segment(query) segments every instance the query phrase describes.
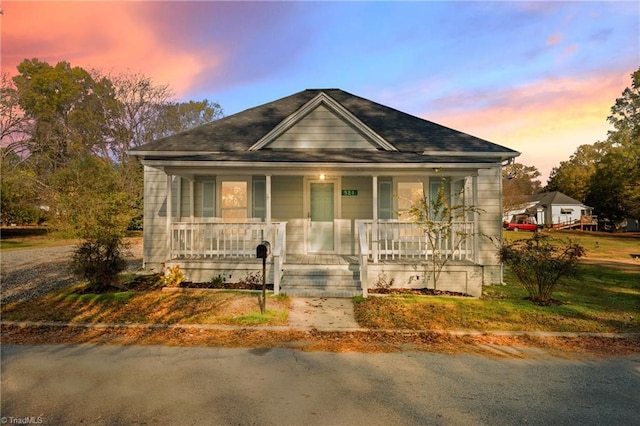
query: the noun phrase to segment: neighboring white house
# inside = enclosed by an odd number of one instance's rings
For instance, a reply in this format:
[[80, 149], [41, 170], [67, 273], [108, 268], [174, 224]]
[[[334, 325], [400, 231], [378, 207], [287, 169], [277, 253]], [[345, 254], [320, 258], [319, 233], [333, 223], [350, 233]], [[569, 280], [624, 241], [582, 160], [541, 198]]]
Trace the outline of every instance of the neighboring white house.
[[575, 228], [582, 229], [597, 230], [597, 217], [592, 214], [593, 209], [574, 199], [558, 191], [543, 193], [531, 195], [528, 201], [521, 209], [509, 211], [502, 220], [509, 222], [514, 221], [514, 217], [519, 217], [524, 215], [535, 218], [536, 222], [549, 228]]
[[[454, 256], [439, 279], [439, 289], [481, 296], [482, 284], [501, 284], [502, 277], [494, 243], [488, 237], [501, 238], [501, 166], [520, 154], [516, 151], [390, 108], [338, 89], [312, 89], [270, 102], [132, 150], [144, 166], [144, 267], [159, 272], [165, 267], [178, 264], [192, 281], [207, 281], [219, 275], [230, 281], [242, 279], [250, 272], [262, 270], [254, 248], [264, 239], [272, 243], [267, 275], [276, 292], [303, 295], [348, 296], [367, 293], [383, 274], [398, 287], [432, 287], [424, 266], [427, 260], [447, 252]], [[454, 203], [475, 206], [483, 210], [456, 223], [457, 230], [472, 235], [461, 244], [457, 233], [440, 240], [435, 248], [428, 245], [424, 234], [401, 213], [422, 195], [433, 196], [442, 184]]]

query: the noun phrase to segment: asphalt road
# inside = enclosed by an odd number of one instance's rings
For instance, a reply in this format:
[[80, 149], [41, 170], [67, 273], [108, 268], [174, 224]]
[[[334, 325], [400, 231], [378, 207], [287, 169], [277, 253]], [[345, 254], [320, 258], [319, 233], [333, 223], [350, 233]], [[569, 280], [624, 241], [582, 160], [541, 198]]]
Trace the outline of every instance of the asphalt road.
[[568, 360], [539, 355], [532, 359], [501, 359], [470, 355], [452, 355], [411, 352], [382, 354], [304, 352], [286, 349], [244, 349], [189, 347], [62, 345], [20, 346], [2, 345], [1, 417], [4, 424], [22, 424], [95, 425], [398, 425], [640, 425], [640, 356], [604, 359]]

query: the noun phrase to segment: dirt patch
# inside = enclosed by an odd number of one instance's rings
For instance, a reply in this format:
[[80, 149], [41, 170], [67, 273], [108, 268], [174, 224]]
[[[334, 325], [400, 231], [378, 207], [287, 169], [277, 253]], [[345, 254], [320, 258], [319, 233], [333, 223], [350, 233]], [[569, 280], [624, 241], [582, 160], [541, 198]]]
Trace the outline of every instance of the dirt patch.
[[404, 288], [372, 288], [367, 291], [371, 294], [391, 294], [400, 295], [404, 294], [413, 295], [444, 296], [453, 297], [474, 297], [464, 293], [437, 290], [425, 288], [416, 289]]
[[288, 348], [306, 351], [380, 353], [407, 351], [421, 351], [441, 353], [468, 353], [507, 358], [530, 358], [540, 356], [551, 356], [567, 358], [626, 356], [640, 353], [640, 338], [570, 337], [497, 336], [493, 335], [456, 336], [447, 333], [427, 332], [365, 331], [351, 332], [331, 332], [250, 328], [217, 329], [183, 326], [152, 327], [146, 326], [114, 327], [91, 327], [58, 325], [26, 326], [2, 324], [2, 344], [32, 345], [37, 344], [79, 344], [83, 343], [129, 345], [207, 346], [255, 348], [259, 347]]

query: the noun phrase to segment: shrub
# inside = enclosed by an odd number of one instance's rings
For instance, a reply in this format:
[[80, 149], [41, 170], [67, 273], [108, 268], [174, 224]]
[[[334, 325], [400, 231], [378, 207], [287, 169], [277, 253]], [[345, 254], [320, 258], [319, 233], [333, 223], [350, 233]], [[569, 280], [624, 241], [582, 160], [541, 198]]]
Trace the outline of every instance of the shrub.
[[556, 285], [561, 277], [576, 274], [577, 260], [585, 254], [584, 248], [577, 243], [572, 241], [553, 240], [546, 235], [537, 233], [532, 238], [525, 240], [519, 240], [502, 246], [499, 251], [500, 260], [508, 266], [518, 278], [527, 291], [532, 301], [539, 304], [548, 304], [551, 300], [551, 295]]
[[240, 288], [249, 289], [256, 289], [261, 288], [263, 283], [262, 276], [262, 272], [248, 272], [245, 278], [241, 279], [239, 283]]
[[210, 279], [210, 284], [212, 288], [223, 288], [226, 282], [225, 278], [219, 275], [212, 277], [211, 281]]
[[375, 283], [375, 288], [384, 292], [390, 290], [393, 286], [394, 282], [394, 278], [388, 279], [388, 277], [384, 270], [378, 275], [377, 281]]
[[163, 279], [163, 284], [166, 286], [177, 287], [183, 282], [185, 278], [184, 273], [180, 269], [179, 265], [168, 268], [165, 272]]
[[74, 273], [82, 276], [89, 281], [89, 286], [97, 292], [101, 292], [117, 286], [119, 274], [126, 268], [126, 263], [123, 252], [126, 247], [120, 236], [112, 234], [105, 234], [85, 239], [77, 248], [74, 253], [72, 260], [72, 268]]

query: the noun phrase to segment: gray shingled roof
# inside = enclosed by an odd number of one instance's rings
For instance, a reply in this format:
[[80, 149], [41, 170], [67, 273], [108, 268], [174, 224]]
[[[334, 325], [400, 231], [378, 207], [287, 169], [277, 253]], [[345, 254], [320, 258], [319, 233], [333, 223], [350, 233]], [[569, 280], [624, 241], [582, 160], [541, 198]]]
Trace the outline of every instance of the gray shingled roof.
[[[453, 152], [470, 155], [483, 153], [504, 158], [516, 157], [518, 152], [490, 142], [443, 126], [354, 95], [339, 89], [309, 89], [238, 113], [190, 130], [158, 140], [131, 150], [131, 154], [149, 157], [173, 157], [172, 152], [178, 155], [221, 153], [234, 153], [236, 158], [242, 152], [252, 157], [258, 153], [250, 153], [246, 151], [280, 123], [322, 92], [340, 104], [375, 132], [396, 148], [399, 152], [386, 152], [382, 157], [390, 159], [396, 156], [395, 161], [408, 160], [407, 156], [401, 153], [422, 153], [427, 151], [432, 155], [445, 154]], [[296, 161], [299, 157], [309, 155], [299, 151], [291, 155], [289, 161]], [[260, 158], [264, 161], [275, 161], [268, 156], [264, 150]], [[276, 156], [280, 162], [284, 160], [281, 150]], [[374, 157], [380, 156], [374, 156], [370, 150], [367, 155]], [[376, 162], [375, 158], [370, 158], [371, 162]]]
[[557, 205], [584, 205], [579, 201], [574, 199], [558, 191], [553, 191], [551, 192], [535, 194], [530, 197], [530, 201], [535, 202], [539, 202], [537, 203], [544, 206]]

